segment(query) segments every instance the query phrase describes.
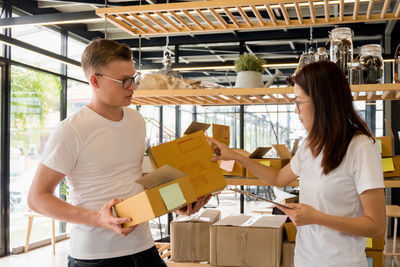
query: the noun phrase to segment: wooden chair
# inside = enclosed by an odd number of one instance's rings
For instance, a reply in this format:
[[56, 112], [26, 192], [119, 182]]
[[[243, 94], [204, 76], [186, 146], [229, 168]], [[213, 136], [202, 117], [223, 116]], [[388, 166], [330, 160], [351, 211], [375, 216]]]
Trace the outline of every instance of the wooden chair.
[[171, 250], [170, 243], [163, 243], [159, 242], [159, 243], [156, 242], [155, 244], [159, 254], [161, 258], [165, 261], [169, 259], [171, 255]]
[[51, 221], [52, 232], [51, 237], [51, 242], [53, 251], [53, 255], [55, 255], [55, 220], [53, 219], [37, 213], [31, 212], [29, 212], [23, 215], [28, 218], [28, 224], [27, 229], [26, 240], [25, 245], [24, 252], [28, 252], [29, 248], [29, 244], [32, 227], [33, 223], [33, 219], [36, 217], [42, 217], [49, 218]]

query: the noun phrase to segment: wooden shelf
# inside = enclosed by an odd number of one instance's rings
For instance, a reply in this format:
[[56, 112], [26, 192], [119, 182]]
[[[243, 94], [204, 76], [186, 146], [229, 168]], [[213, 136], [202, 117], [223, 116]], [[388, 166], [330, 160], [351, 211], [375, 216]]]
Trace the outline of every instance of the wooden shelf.
[[[157, 90], [138, 90], [133, 93], [132, 104], [137, 105], [250, 105], [265, 104], [288, 103], [293, 103], [293, 87], [281, 87], [279, 88], [226, 88], [204, 89], [197, 89]], [[351, 86], [353, 97], [355, 101], [378, 100], [400, 100], [400, 83], [394, 84], [377, 84], [355, 85]]]
[[[120, 7], [98, 8], [96, 14], [102, 17], [107, 17], [109, 21], [124, 31], [136, 36], [183, 34], [200, 32], [205, 33], [245, 30], [276, 29], [280, 28], [305, 27], [334, 24], [396, 20], [400, 18], [400, 4], [395, 10], [388, 12], [389, 6], [395, 6], [397, 0], [371, 0], [367, 1], [357, 0], [350, 2], [342, 0], [336, 1], [318, 0], [212, 0], [210, 1], [198, 1], [163, 4], [141, 5]], [[274, 14], [282, 14], [279, 18]]]

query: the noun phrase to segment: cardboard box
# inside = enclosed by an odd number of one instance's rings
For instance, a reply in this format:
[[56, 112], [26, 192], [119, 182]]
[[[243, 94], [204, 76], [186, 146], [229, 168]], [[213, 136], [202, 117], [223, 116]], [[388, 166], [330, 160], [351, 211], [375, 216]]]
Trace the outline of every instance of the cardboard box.
[[282, 267], [294, 267], [294, 257], [295, 243], [284, 241], [282, 247]]
[[400, 156], [393, 156], [395, 157], [386, 158], [382, 158], [383, 171], [384, 177], [388, 178], [395, 177], [399, 177], [400, 175]]
[[384, 250], [385, 240], [384, 238], [380, 239], [367, 238], [366, 241], [366, 249], [377, 250]]
[[213, 192], [219, 191], [225, 188], [226, 183], [221, 170], [216, 162], [211, 162], [211, 157], [213, 156], [213, 152], [206, 139], [204, 132], [199, 131], [166, 143], [161, 144], [150, 149], [151, 153], [150, 154], [157, 168], [167, 164], [185, 173], [190, 176], [190, 182], [192, 183], [196, 198], [207, 195]]
[[195, 214], [191, 216], [178, 216], [171, 224], [171, 251], [172, 261], [179, 262], [196, 262], [209, 261], [210, 243], [210, 225], [220, 220], [220, 210], [207, 209], [200, 214]]
[[216, 124], [212, 124], [212, 126], [213, 138], [220, 142], [226, 144], [229, 148], [230, 140], [230, 133], [229, 126]]
[[[279, 170], [289, 163], [292, 156], [288, 149], [287, 149], [285, 145], [280, 144], [278, 145], [273, 145], [273, 146], [277, 153], [279, 157], [280, 158], [263, 158], [263, 156], [272, 148], [270, 147], [260, 147], [255, 150], [249, 157], [258, 162], [264, 165], [269, 166], [275, 169]], [[254, 178], [257, 177], [248, 170], [246, 170], [246, 177], [249, 178]]]
[[374, 138], [375, 140], [382, 157], [392, 157], [394, 152], [394, 135], [393, 131], [389, 122], [385, 118], [385, 123], [387, 128], [390, 135], [391, 136], [375, 137]]
[[293, 222], [289, 222], [284, 224], [284, 228], [286, 233], [286, 235], [288, 242], [295, 242], [297, 233], [297, 229]]
[[259, 215], [255, 216], [241, 215], [227, 217], [216, 223], [211, 226], [211, 234], [210, 261], [211, 265], [225, 266], [280, 267], [282, 240], [282, 233], [283, 225], [288, 216], [278, 215], [271, 215], [267, 216]]
[[188, 135], [194, 133], [198, 131], [202, 131], [205, 132], [210, 126], [210, 124], [193, 121], [186, 130], [185, 129], [184, 135]]
[[166, 263], [168, 267], [209, 267], [213, 265], [201, 263], [191, 263], [185, 262], [187, 263], [182, 263], [171, 261], [167, 260], [169, 261], [164, 262]]
[[[218, 163], [221, 169], [222, 169], [223, 175], [230, 176], [238, 176], [245, 177], [246, 173], [246, 169], [240, 164], [234, 160], [222, 160], [224, 161], [219, 161]], [[242, 149], [232, 149], [239, 153], [249, 158], [250, 154], [248, 151]]]
[[136, 180], [136, 182], [144, 186], [146, 190], [127, 199], [115, 205], [115, 210], [118, 217], [131, 218], [131, 222], [124, 224], [124, 226], [132, 226], [160, 216], [169, 212], [177, 208], [185, 206], [197, 200], [197, 197], [194, 191], [192, 182], [193, 176], [188, 176], [180, 171], [166, 165], [161, 168], [151, 173]]

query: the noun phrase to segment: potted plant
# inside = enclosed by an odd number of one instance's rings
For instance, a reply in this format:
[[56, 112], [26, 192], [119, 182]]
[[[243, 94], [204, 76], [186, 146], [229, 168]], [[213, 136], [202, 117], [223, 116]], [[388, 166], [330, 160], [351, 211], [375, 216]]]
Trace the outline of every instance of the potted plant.
[[266, 64], [266, 61], [260, 57], [252, 54], [246, 54], [242, 55], [234, 62], [235, 66], [235, 70], [238, 74], [236, 79], [235, 88], [258, 88], [263, 87], [263, 83], [262, 74], [264, 71], [263, 65]]

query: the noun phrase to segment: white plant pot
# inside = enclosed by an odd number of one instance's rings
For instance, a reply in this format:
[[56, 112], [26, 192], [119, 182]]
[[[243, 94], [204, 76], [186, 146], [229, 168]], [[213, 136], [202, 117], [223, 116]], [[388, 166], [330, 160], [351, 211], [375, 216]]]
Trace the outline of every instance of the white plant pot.
[[260, 88], [264, 86], [263, 83], [262, 75], [260, 72], [252, 71], [242, 71], [237, 74], [236, 82], [235, 84], [235, 88]]

